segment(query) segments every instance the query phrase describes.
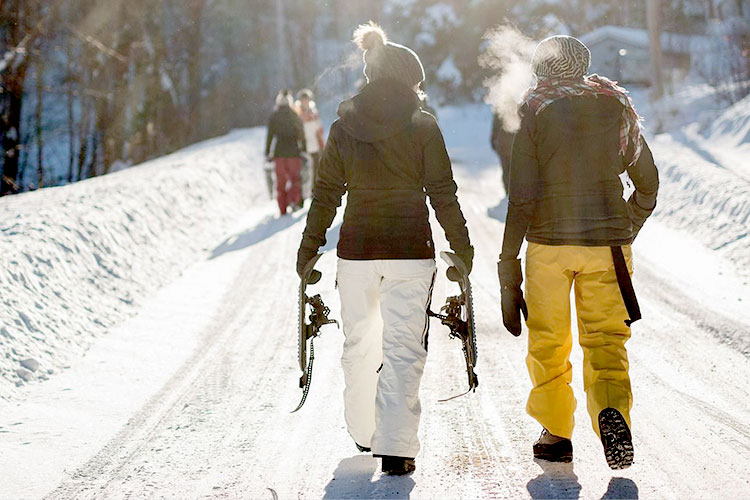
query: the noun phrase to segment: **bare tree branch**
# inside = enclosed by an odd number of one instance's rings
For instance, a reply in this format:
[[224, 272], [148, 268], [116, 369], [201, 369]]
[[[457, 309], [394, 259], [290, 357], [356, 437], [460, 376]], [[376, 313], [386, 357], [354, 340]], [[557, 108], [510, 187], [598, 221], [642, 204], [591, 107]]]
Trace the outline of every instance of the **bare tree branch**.
[[80, 40], [85, 43], [93, 47], [107, 56], [116, 60], [126, 65], [128, 61], [126, 57], [110, 47], [109, 47], [99, 40], [90, 35], [84, 33], [68, 22], [65, 27]]
[[[0, 73], [4, 72], [7, 68], [11, 68], [18, 64], [18, 59], [25, 57], [29, 50], [29, 48], [38, 37], [45, 32], [47, 22], [55, 17], [58, 8], [64, 0], [55, 0], [51, 6], [47, 14], [36, 23], [33, 29], [26, 34], [17, 46], [8, 50], [10, 57], [6, 59], [6, 64], [0, 66]], [[0, 5], [1, 8], [5, 5]]]

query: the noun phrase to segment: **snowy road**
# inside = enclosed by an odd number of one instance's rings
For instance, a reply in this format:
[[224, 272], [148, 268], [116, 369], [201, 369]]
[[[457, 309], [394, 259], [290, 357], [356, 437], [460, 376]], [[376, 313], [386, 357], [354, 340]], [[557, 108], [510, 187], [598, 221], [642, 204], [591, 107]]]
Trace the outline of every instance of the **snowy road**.
[[[462, 391], [465, 378], [460, 348], [437, 322], [431, 325], [430, 353], [422, 387], [423, 415], [418, 471], [410, 477], [381, 477], [375, 458], [357, 452], [344, 427], [342, 403], [343, 380], [338, 365], [343, 335], [330, 326], [316, 343], [316, 372], [307, 404], [299, 413], [289, 414], [298, 401], [295, 328], [297, 279], [293, 267], [305, 213], [278, 220], [270, 201], [243, 216], [232, 236], [218, 242], [211, 258], [194, 266], [182, 278], [153, 298], [134, 318], [100, 341], [80, 365], [37, 387], [23, 403], [5, 406], [0, 416], [0, 498], [294, 498], [479, 498], [649, 498], [746, 497], [750, 492], [750, 389], [750, 361], [731, 339], [748, 337], [750, 319], [728, 313], [726, 305], [689, 291], [636, 245], [636, 285], [644, 314], [629, 344], [635, 402], [633, 413], [636, 464], [627, 471], [614, 473], [607, 467], [582, 403], [580, 349], [574, 347], [575, 385], [578, 401], [573, 464], [553, 465], [531, 460], [531, 446], [540, 429], [523, 411], [529, 384], [524, 365], [525, 338], [515, 339], [502, 329], [495, 264], [502, 227], [486, 210], [498, 204], [498, 175], [493, 169], [469, 171], [456, 167], [461, 199], [477, 254], [473, 279], [479, 337], [479, 391], [445, 404], [436, 400]], [[338, 318], [333, 251], [320, 261], [324, 279], [316, 288]], [[440, 279], [433, 298], [438, 305], [454, 285]], [[657, 229], [643, 235], [648, 249], [660, 246]], [[436, 233], [436, 245], [446, 247], [442, 236]]]

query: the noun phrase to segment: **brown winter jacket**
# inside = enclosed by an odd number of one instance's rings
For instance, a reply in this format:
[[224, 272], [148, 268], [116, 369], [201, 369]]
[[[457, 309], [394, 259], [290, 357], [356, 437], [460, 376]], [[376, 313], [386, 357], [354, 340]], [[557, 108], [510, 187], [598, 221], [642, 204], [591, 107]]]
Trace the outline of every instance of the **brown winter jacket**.
[[454, 252], [466, 252], [470, 245], [466, 223], [458, 204], [451, 166], [442, 135], [434, 117], [420, 110], [418, 97], [409, 87], [393, 80], [378, 80], [365, 86], [360, 94], [340, 104], [338, 111], [339, 119], [333, 123], [321, 160], [300, 252], [313, 253], [326, 242], [325, 233], [331, 224], [344, 193], [348, 193], [343, 223], [341, 227], [337, 252], [339, 257], [354, 260], [434, 258], [435, 254], [426, 201], [427, 196]]
[[[623, 106], [615, 98], [604, 96], [583, 96], [558, 100], [536, 115], [525, 109], [520, 128], [515, 137], [512, 151], [509, 205], [501, 260], [516, 259], [525, 234], [527, 241], [549, 245], [618, 246], [631, 243], [645, 220], [655, 208], [658, 185], [658, 175], [650, 149], [643, 138], [643, 150], [637, 162], [629, 168], [619, 151], [619, 121]], [[627, 202], [623, 198], [623, 187], [619, 175], [626, 170], [636, 190]]]

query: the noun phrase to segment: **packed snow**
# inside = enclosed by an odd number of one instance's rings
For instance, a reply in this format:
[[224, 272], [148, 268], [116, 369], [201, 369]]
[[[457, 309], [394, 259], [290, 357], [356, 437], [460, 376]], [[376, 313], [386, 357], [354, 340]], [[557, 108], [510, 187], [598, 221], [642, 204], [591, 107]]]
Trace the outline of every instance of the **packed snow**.
[[[502, 328], [494, 267], [501, 242], [504, 200], [496, 158], [489, 148], [490, 112], [486, 105], [439, 108], [438, 114], [454, 164], [461, 202], [477, 254], [472, 276], [478, 327], [480, 385], [477, 392], [444, 404], [436, 401], [464, 390], [465, 376], [460, 347], [436, 321], [431, 326], [430, 351], [421, 393], [423, 410], [417, 471], [411, 477], [381, 477], [375, 458], [357, 453], [343, 423], [340, 331], [328, 326], [316, 344], [316, 371], [307, 404], [299, 413], [289, 414], [298, 402], [295, 257], [306, 211], [280, 218], [266, 190], [262, 167], [263, 129], [237, 131], [139, 167], [80, 183], [1, 199], [2, 311], [0, 410], [0, 498], [118, 498], [132, 497], [285, 498], [479, 498], [530, 498], [745, 497], [750, 491], [747, 454], [750, 438], [747, 379], [750, 375], [749, 249], [746, 234], [750, 182], [716, 156], [706, 157], [681, 126], [649, 132], [662, 183], [657, 210], [635, 243], [635, 284], [644, 314], [628, 344], [635, 399], [633, 414], [636, 464], [615, 474], [608, 469], [582, 403], [577, 410], [573, 464], [533, 462], [530, 448], [540, 429], [523, 411], [529, 384], [524, 365], [525, 339], [514, 339]], [[338, 318], [334, 248], [342, 213], [338, 213], [320, 269], [325, 277], [315, 289]], [[741, 109], [729, 108], [714, 125], [696, 132], [708, 142], [736, 141], [745, 125]], [[441, 274], [433, 294], [435, 306], [457, 290]], [[573, 381], [578, 401], [583, 403], [579, 368]], [[436, 247], [448, 247], [434, 223]], [[574, 348], [572, 364], [581, 367], [581, 349]], [[27, 382], [17, 373], [20, 367], [30, 372]], [[638, 103], [649, 125], [648, 106]]]
[[3, 354], [0, 358], [0, 400], [21, 395], [20, 387], [37, 380], [44, 380], [74, 362], [96, 338], [134, 314], [148, 297], [173, 280], [191, 264], [204, 257], [211, 244], [226, 231], [238, 212], [248, 210], [262, 198], [268, 197], [262, 177], [247, 165], [262, 163], [262, 151], [247, 144], [260, 141], [261, 130], [236, 132], [128, 170], [70, 185], [1, 198], [0, 203], [0, 304], [0, 344]]

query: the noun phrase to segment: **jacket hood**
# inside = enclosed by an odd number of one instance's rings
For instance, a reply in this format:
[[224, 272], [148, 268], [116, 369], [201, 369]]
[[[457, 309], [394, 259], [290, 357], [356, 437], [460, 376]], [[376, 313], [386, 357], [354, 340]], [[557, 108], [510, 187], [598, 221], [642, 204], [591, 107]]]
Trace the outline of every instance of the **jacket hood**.
[[420, 109], [419, 100], [415, 92], [403, 83], [389, 79], [382, 79], [367, 84], [360, 93], [340, 103], [337, 114], [340, 118], [340, 123], [343, 129], [356, 139], [365, 142], [375, 142], [385, 139], [398, 133], [411, 124], [413, 114]]

